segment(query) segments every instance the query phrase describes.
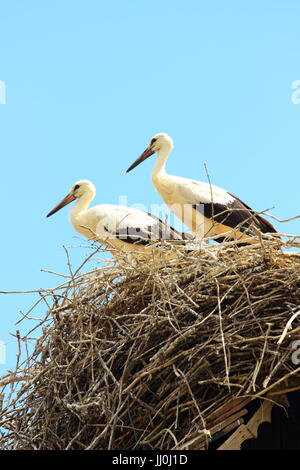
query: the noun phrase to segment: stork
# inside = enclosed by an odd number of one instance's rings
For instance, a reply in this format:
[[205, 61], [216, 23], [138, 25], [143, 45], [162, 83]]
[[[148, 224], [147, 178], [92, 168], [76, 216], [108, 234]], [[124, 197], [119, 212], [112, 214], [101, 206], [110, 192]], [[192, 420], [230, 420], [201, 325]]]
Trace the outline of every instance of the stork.
[[89, 205], [94, 198], [96, 194], [95, 186], [89, 180], [80, 180], [74, 184], [68, 194], [46, 215], [49, 217], [74, 200], [77, 200], [70, 212], [70, 219], [72, 224], [76, 231], [90, 239], [95, 240], [107, 246], [108, 250], [114, 254], [118, 251], [132, 252], [141, 251], [147, 252], [151, 251], [149, 241], [168, 240], [191, 240], [194, 238], [191, 234], [179, 232], [152, 214], [133, 208], [122, 206], [107, 204], [98, 205], [88, 209]]
[[277, 230], [266, 220], [257, 214], [247, 205], [231, 193], [212, 184], [172, 175], [166, 173], [166, 161], [173, 148], [173, 141], [167, 134], [159, 133], [152, 138], [144, 151], [131, 166], [127, 169], [127, 173], [133, 169], [157, 151], [157, 159], [152, 172], [152, 182], [155, 188], [172, 212], [187, 225], [197, 238], [210, 237], [216, 237], [216, 242], [222, 242], [224, 239], [247, 243], [257, 242], [257, 231], [264, 233], [273, 233]]

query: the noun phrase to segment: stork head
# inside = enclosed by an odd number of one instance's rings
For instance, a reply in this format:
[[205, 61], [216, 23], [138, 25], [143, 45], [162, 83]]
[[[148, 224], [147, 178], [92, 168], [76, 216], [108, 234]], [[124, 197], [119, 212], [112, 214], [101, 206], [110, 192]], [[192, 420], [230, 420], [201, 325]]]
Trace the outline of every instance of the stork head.
[[145, 160], [156, 152], [158, 152], [164, 148], [168, 154], [173, 148], [173, 141], [170, 136], [164, 133], [160, 133], [153, 136], [149, 143], [147, 147], [144, 151], [127, 170], [126, 173], [127, 173], [133, 169]]
[[79, 198], [84, 194], [90, 194], [94, 197], [96, 193], [96, 190], [94, 184], [88, 180], [80, 180], [73, 184], [73, 185], [69, 193], [69, 194], [73, 194], [74, 198]]
[[48, 213], [46, 217], [49, 217], [74, 200], [80, 198], [84, 195], [88, 195], [90, 201], [95, 197], [96, 191], [95, 186], [90, 181], [86, 180], [81, 180], [75, 183], [74, 183], [69, 192], [62, 200], [59, 204], [58, 204]]

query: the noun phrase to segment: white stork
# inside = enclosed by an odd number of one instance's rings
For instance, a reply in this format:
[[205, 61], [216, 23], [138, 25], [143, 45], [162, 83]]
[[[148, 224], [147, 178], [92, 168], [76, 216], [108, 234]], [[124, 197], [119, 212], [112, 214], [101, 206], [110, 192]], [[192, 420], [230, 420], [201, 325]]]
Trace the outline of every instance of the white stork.
[[154, 136], [145, 150], [126, 171], [130, 171], [157, 151], [157, 159], [152, 172], [152, 183], [172, 212], [187, 225], [197, 238], [217, 236], [216, 241], [222, 242], [224, 238], [241, 242], [255, 242], [255, 237], [257, 230], [263, 233], [276, 232], [275, 228], [266, 220], [257, 214], [237, 197], [223, 189], [208, 183], [168, 174], [165, 168], [167, 159], [173, 148], [173, 141], [167, 134], [161, 133]]
[[89, 180], [82, 180], [75, 183], [66, 197], [49, 212], [47, 217], [51, 216], [63, 207], [76, 199], [76, 202], [70, 212], [70, 219], [72, 224], [76, 231], [90, 239], [98, 241], [107, 246], [108, 250], [114, 254], [118, 251], [132, 252], [141, 251], [148, 252], [152, 249], [148, 241], [169, 240], [191, 240], [195, 237], [187, 233], [181, 233], [176, 230], [155, 216], [140, 210], [133, 208], [122, 206], [107, 204], [98, 205], [88, 209], [89, 205], [94, 198], [96, 194], [95, 186]]

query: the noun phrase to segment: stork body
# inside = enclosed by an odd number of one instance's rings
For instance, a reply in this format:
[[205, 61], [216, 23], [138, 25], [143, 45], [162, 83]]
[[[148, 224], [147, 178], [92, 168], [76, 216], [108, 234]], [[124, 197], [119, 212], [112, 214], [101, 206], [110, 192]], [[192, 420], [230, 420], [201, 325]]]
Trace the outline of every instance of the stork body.
[[107, 246], [108, 250], [114, 254], [118, 251], [133, 252], [140, 251], [147, 252], [151, 251], [150, 241], [167, 240], [190, 240], [193, 238], [190, 234], [178, 232], [160, 219], [153, 215], [137, 209], [124, 206], [120, 206], [108, 204], [103, 204], [88, 208], [96, 193], [94, 185], [89, 180], [81, 180], [74, 184], [67, 196], [46, 216], [49, 217], [66, 205], [76, 199], [76, 202], [70, 212], [70, 220], [75, 230], [90, 239], [98, 241]]
[[255, 214], [253, 210], [230, 192], [211, 184], [168, 174], [165, 169], [167, 159], [173, 147], [172, 139], [167, 134], [158, 134], [151, 139], [147, 148], [135, 162], [128, 168], [127, 173], [157, 151], [157, 159], [152, 172], [152, 181], [155, 188], [172, 212], [190, 228], [197, 238], [219, 236], [216, 241], [222, 242], [226, 233], [226, 239], [233, 239], [240, 242], [253, 242], [257, 230], [263, 233], [276, 232], [275, 228], [265, 219]]

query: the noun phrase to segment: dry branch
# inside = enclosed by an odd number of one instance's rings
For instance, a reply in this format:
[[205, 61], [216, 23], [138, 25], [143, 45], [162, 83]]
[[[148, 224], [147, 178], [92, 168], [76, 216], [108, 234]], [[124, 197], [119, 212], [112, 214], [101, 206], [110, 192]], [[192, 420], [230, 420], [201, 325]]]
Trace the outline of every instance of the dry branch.
[[[238, 248], [231, 243], [220, 245], [208, 245], [187, 255], [183, 247], [164, 244], [156, 248], [161, 254], [158, 261], [149, 255], [149, 262], [131, 264], [125, 257], [122, 263], [111, 264], [84, 274], [72, 271], [69, 257], [70, 278], [58, 287], [41, 293], [49, 307], [44, 319], [37, 322], [44, 329], [33, 354], [23, 364], [18, 362], [16, 370], [0, 379], [0, 386], [16, 388], [0, 412], [0, 425], [8, 431], [0, 436], [0, 449], [182, 449], [207, 447], [209, 442], [240, 425], [245, 412], [242, 408], [251, 399], [279, 386], [288, 390], [287, 378], [300, 378], [299, 366], [292, 364], [290, 342], [300, 335], [299, 311], [300, 301], [300, 255], [289, 256], [278, 248], [278, 243], [264, 239], [262, 244]], [[169, 251], [176, 253], [176, 257], [169, 257]]]

